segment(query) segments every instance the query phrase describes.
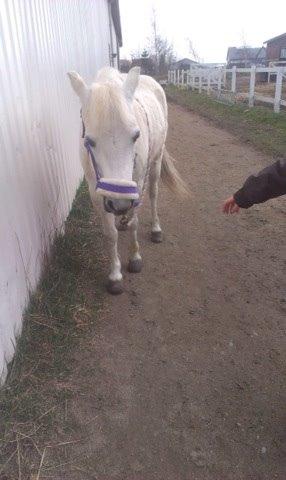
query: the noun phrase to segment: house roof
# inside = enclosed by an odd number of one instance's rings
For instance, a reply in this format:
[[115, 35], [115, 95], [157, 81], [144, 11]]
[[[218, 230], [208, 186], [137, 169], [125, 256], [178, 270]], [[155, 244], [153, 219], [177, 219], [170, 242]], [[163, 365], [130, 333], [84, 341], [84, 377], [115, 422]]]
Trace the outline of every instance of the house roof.
[[231, 61], [236, 61], [255, 60], [259, 58], [265, 58], [266, 54], [266, 52], [265, 47], [258, 48], [244, 47], [239, 48], [235, 47], [229, 47], [228, 50], [227, 54], [227, 58], [228, 62]]
[[225, 62], [201, 62], [203, 63], [199, 63], [200, 68], [201, 67], [210, 68], [221, 67], [225, 65]]
[[194, 60], [188, 58], [184, 58], [180, 60], [173, 63], [173, 65], [184, 63], [187, 63], [198, 64], [198, 62]]
[[286, 33], [284, 33], [280, 35], [272, 38], [262, 43], [266, 44], [264, 43], [270, 43], [274, 41], [278, 40], [285, 36], [286, 38]]
[[111, 5], [111, 13], [118, 41], [119, 46], [122, 47], [123, 44], [122, 39], [121, 21], [120, 16], [119, 4], [119, 0], [109, 0]]

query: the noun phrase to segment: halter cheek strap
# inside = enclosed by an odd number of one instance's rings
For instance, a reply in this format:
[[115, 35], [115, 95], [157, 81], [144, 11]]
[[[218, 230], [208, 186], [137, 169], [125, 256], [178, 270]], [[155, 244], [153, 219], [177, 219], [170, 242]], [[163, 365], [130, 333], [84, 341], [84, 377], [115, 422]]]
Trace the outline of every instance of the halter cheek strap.
[[[87, 150], [88, 153], [93, 165], [96, 176], [97, 182], [97, 184], [100, 180], [100, 176], [99, 171], [97, 165], [95, 161], [94, 152], [93, 154], [92, 148], [90, 144], [86, 138], [84, 141], [84, 145]], [[85, 131], [85, 128], [84, 129]]]

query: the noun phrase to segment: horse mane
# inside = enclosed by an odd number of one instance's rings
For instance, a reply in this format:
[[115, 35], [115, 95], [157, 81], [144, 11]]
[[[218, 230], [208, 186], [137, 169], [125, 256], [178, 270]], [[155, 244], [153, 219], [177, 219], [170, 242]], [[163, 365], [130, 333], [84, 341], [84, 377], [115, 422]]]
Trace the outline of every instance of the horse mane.
[[121, 85], [113, 81], [105, 81], [103, 82], [96, 82], [92, 84], [91, 88], [88, 108], [87, 112], [91, 128], [99, 134], [108, 134], [116, 125], [117, 127], [120, 123], [124, 129], [132, 130], [136, 124], [135, 123], [135, 119], [130, 110]]

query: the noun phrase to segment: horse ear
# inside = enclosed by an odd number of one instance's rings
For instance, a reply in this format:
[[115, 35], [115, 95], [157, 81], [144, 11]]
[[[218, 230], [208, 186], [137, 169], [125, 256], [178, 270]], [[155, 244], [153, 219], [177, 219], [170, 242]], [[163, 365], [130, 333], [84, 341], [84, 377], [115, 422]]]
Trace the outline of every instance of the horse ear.
[[135, 91], [138, 85], [140, 74], [140, 67], [132, 67], [134, 68], [130, 69], [128, 73], [125, 81], [123, 86], [125, 95], [127, 99], [127, 100], [132, 101]]
[[68, 76], [70, 80], [72, 87], [75, 92], [79, 97], [82, 103], [83, 103], [87, 96], [88, 90], [88, 88], [81, 76], [76, 72], [72, 71], [67, 73]]

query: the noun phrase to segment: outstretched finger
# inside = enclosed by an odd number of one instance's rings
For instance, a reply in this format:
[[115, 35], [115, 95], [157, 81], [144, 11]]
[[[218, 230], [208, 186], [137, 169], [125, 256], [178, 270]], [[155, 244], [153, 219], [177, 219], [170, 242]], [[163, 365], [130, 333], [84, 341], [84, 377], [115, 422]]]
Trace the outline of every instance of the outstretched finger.
[[235, 202], [232, 206], [231, 211], [232, 215], [234, 213], [238, 213], [240, 208], [239, 207]]
[[230, 213], [231, 205], [231, 200], [229, 199], [225, 201], [223, 205], [223, 211], [225, 214], [229, 214]]

